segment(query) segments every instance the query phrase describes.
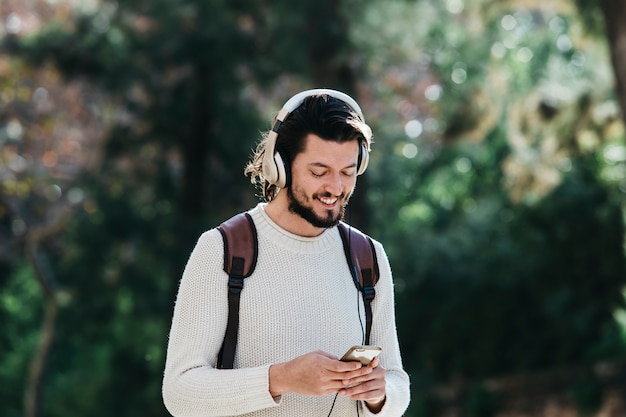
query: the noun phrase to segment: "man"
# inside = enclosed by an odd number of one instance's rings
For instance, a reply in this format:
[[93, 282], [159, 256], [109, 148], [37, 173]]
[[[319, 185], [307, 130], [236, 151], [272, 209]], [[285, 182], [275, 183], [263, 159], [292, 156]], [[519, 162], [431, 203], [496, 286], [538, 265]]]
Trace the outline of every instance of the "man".
[[258, 255], [255, 271], [247, 280], [241, 295], [240, 317], [234, 369], [217, 369], [218, 356], [224, 337], [228, 313], [227, 290], [228, 275], [224, 271], [224, 243], [218, 230], [212, 229], [201, 236], [189, 259], [181, 281], [171, 328], [163, 385], [164, 403], [174, 416], [231, 416], [240, 415], [264, 417], [401, 416], [409, 403], [409, 379], [402, 367], [395, 325], [393, 285], [389, 263], [382, 245], [374, 241], [380, 276], [372, 304], [373, 316], [370, 344], [382, 347], [382, 354], [367, 365], [356, 362], [343, 362], [338, 359], [350, 346], [364, 344], [363, 301], [352, 279], [337, 226], [356, 184], [356, 177], [366, 169], [372, 134], [357, 103], [344, 93], [322, 89], [302, 92], [291, 98], [276, 117], [273, 129], [262, 140], [246, 169], [267, 200], [249, 211], [257, 231]]

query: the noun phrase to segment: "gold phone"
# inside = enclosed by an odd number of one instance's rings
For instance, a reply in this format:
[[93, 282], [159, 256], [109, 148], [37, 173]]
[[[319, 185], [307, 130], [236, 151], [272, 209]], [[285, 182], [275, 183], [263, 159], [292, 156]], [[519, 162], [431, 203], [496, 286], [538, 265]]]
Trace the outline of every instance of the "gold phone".
[[343, 356], [340, 360], [343, 361], [356, 361], [360, 362], [364, 365], [368, 365], [373, 359], [381, 353], [382, 348], [377, 346], [370, 346], [359, 345], [355, 346], [352, 346]]

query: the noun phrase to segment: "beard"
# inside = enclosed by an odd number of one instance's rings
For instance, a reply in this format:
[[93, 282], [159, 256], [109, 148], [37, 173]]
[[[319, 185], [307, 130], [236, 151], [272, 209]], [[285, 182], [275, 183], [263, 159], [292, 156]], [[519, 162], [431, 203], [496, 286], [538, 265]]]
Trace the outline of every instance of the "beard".
[[[343, 192], [338, 199], [340, 202], [340, 209], [338, 213], [333, 210], [326, 210], [325, 215], [321, 216], [315, 213], [312, 207], [306, 205], [309, 200], [303, 192], [300, 192], [297, 188], [294, 193], [293, 186], [287, 188], [287, 193], [290, 211], [298, 215], [315, 227], [320, 228], [329, 228], [337, 225], [340, 221], [344, 219], [346, 207], [350, 196], [346, 197]], [[311, 199], [313, 200], [320, 197], [332, 197], [331, 193], [325, 193], [322, 195], [314, 194]]]

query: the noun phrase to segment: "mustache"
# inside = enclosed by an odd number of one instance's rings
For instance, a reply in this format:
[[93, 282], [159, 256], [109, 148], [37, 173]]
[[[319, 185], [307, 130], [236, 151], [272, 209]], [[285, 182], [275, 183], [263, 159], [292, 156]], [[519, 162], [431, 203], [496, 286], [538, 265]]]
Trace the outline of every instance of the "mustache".
[[312, 196], [315, 198], [331, 198], [336, 197], [340, 200], [345, 198], [346, 194], [347, 193], [343, 192], [339, 195], [337, 196], [329, 192], [325, 192], [321, 193], [317, 193]]

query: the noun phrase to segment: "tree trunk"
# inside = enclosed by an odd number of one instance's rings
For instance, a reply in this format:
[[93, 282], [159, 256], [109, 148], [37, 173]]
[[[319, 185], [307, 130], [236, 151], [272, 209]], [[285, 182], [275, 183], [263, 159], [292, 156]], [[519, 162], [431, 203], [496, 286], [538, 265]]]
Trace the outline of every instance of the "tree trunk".
[[31, 235], [26, 247], [26, 255], [32, 266], [44, 296], [44, 313], [38, 345], [33, 357], [24, 399], [25, 417], [39, 417], [41, 414], [41, 399], [43, 380], [47, 359], [49, 355], [54, 337], [57, 312], [57, 304], [56, 293], [53, 286], [51, 277], [49, 273], [46, 269], [39, 253], [38, 243], [42, 235], [36, 232]]
[[[195, 63], [194, 68], [193, 89], [189, 105], [191, 109], [189, 119], [184, 122], [187, 127], [183, 129], [182, 146], [181, 152], [184, 159], [184, 178], [182, 186], [181, 199], [182, 211], [185, 217], [192, 220], [191, 224], [206, 215], [206, 201], [212, 201], [215, 191], [210, 183], [207, 183], [208, 155], [212, 150], [214, 139], [211, 134], [211, 123], [213, 123], [211, 110], [206, 108], [211, 102], [206, 98], [211, 96], [210, 82], [212, 75], [207, 67], [201, 63]], [[184, 236], [183, 240], [187, 240], [190, 236]], [[204, 193], [209, 193], [208, 199]]]
[[54, 337], [57, 312], [57, 302], [55, 297], [47, 294], [45, 302], [43, 322], [38, 346], [33, 358], [30, 371], [28, 383], [25, 394], [25, 417], [37, 417], [41, 415], [43, 377], [48, 356], [51, 349]]
[[626, 127], [626, 2], [623, 0], [601, 0], [601, 7], [605, 20], [608, 41], [610, 49], [612, 63], [616, 80], [616, 94], [620, 104], [622, 112], [622, 119]]
[[56, 328], [56, 320], [58, 307], [57, 292], [52, 270], [48, 266], [43, 254], [40, 250], [40, 244], [47, 239], [63, 232], [72, 212], [70, 205], [63, 205], [55, 210], [51, 210], [53, 220], [46, 224], [30, 228], [25, 238], [25, 250], [26, 256], [32, 267], [44, 297], [44, 313], [38, 346], [35, 352], [31, 363], [31, 367], [24, 398], [25, 417], [38, 417], [41, 413], [43, 378], [47, 360], [52, 347]]

